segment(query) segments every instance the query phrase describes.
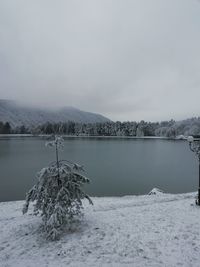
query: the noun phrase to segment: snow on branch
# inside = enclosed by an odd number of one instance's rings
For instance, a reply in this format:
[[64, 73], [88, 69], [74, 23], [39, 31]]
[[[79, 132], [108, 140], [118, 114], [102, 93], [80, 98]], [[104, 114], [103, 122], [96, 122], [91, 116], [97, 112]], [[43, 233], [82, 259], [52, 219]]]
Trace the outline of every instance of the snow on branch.
[[72, 224], [74, 216], [81, 216], [83, 207], [82, 203], [82, 199], [86, 198], [92, 205], [92, 201], [90, 198], [83, 190], [83, 185], [89, 183], [90, 181], [87, 177], [83, 175], [83, 166], [67, 160], [58, 160], [58, 147], [63, 147], [64, 141], [61, 137], [55, 136], [55, 140], [48, 142], [48, 146], [52, 147], [55, 146], [56, 150], [56, 160], [46, 167], [41, 170], [36, 174], [37, 182], [30, 191], [26, 194], [26, 201], [23, 208], [23, 213], [27, 213], [30, 202], [34, 202], [34, 212], [36, 215], [40, 213], [44, 223], [44, 229], [49, 239], [56, 240], [64, 229]]

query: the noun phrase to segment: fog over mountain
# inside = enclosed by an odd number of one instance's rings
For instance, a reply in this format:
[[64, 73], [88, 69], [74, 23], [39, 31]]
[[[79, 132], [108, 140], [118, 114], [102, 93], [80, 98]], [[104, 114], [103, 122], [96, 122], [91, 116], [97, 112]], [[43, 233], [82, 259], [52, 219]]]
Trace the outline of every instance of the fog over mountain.
[[74, 0], [61, 0], [57, 1], [47, 0], [36, 0], [32, 1], [22, 0], [1, 0], [0, 5], [0, 98], [18, 100], [30, 104], [37, 104], [41, 106], [72, 106], [102, 114], [114, 120], [146, 121], [179, 120], [200, 115], [200, 107], [199, 103], [200, 95], [200, 2], [196, 0]]
[[59, 122], [64, 122], [71, 121], [84, 123], [88, 123], [103, 122], [110, 121], [109, 119], [99, 114], [88, 112], [83, 111], [72, 107], [64, 107], [59, 109], [45, 108], [45, 109], [33, 107], [24, 106], [13, 101], [5, 100], [0, 100], [0, 121], [6, 123], [4, 122], [9, 122], [13, 128], [14, 127], [23, 125], [26, 126], [30, 126], [42, 124], [46, 122], [50, 122], [54, 123]]

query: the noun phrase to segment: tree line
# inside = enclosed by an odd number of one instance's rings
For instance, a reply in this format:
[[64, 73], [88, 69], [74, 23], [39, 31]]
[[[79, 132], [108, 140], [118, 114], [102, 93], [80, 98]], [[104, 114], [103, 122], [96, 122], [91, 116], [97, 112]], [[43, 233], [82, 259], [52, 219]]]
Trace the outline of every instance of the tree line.
[[143, 121], [137, 122], [121, 122], [119, 121], [115, 122], [93, 123], [78, 123], [71, 121], [66, 122], [54, 123], [48, 122], [41, 125], [35, 126], [27, 127], [23, 125], [16, 127], [11, 127], [9, 122], [4, 123], [0, 121], [0, 134], [31, 134], [35, 135], [44, 134], [54, 134], [82, 136], [136, 136], [140, 137], [145, 136], [153, 136], [168, 137], [173, 138], [179, 135], [200, 135], [200, 117], [175, 122], [174, 120], [158, 122], [147, 122]]
[[0, 121], [0, 134], [11, 134], [12, 132], [12, 130], [9, 122], [4, 123]]

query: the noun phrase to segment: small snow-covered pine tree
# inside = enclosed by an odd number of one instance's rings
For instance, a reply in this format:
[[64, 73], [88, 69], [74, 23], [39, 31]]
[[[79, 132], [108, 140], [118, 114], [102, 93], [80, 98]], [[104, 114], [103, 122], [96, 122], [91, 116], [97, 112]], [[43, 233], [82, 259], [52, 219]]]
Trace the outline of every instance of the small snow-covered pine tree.
[[89, 203], [93, 204], [90, 198], [82, 189], [83, 184], [89, 183], [89, 179], [82, 174], [84, 170], [83, 166], [66, 160], [59, 160], [58, 155], [58, 150], [63, 147], [63, 139], [59, 136], [55, 136], [53, 141], [48, 142], [46, 146], [55, 147], [56, 157], [56, 161], [52, 162], [49, 166], [44, 168], [36, 174], [37, 182], [30, 191], [26, 194], [26, 201], [23, 208], [23, 214], [28, 211], [30, 201], [34, 201], [34, 214], [36, 215], [40, 213], [44, 222], [44, 229], [47, 234], [47, 237], [53, 240], [57, 239], [66, 226], [70, 227], [72, 223], [74, 216], [78, 216], [82, 214], [82, 199], [84, 198], [88, 199]]

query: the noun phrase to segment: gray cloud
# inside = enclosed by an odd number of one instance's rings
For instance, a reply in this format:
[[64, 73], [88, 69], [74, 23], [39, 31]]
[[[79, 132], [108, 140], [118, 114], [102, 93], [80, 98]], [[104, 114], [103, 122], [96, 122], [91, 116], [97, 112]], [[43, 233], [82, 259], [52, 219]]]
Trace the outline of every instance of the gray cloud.
[[0, 98], [13, 99], [36, 105], [51, 106], [61, 106], [68, 105], [77, 107], [85, 110], [102, 113], [114, 120], [158, 120], [174, 118], [179, 119], [192, 116], [199, 116], [200, 110], [199, 100], [200, 96], [200, 36], [199, 32], [200, 24], [200, 4], [194, 0], [99, 0], [63, 0], [58, 1], [36, 0], [32, 1], [20, 0], [1, 0], [0, 8]]

